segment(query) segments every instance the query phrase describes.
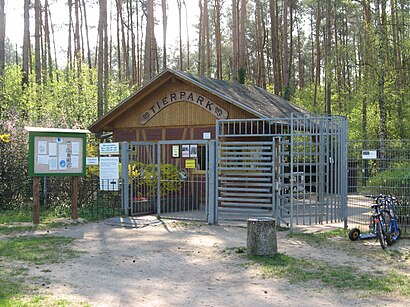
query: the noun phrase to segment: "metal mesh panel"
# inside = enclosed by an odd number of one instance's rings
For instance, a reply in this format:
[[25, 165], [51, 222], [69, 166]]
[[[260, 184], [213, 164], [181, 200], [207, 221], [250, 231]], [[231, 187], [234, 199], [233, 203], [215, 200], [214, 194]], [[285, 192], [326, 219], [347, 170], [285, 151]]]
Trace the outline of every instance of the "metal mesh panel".
[[[163, 217], [167, 217], [175, 219], [182, 219], [203, 221], [207, 221], [208, 187], [208, 158], [209, 150], [207, 141], [174, 141], [170, 142], [160, 142], [159, 160], [161, 161], [160, 171], [158, 185], [159, 185], [160, 197], [157, 201], [157, 212]], [[178, 158], [172, 158], [172, 153], [174, 148], [179, 148], [180, 153]]]
[[125, 153], [127, 158], [122, 161], [124, 166], [128, 164], [128, 179], [126, 171], [122, 170], [123, 178], [125, 175], [127, 184], [123, 197], [123, 205], [125, 214], [136, 215], [142, 215], [155, 214], [162, 217], [167, 217], [175, 219], [181, 219], [207, 221], [208, 216], [209, 174], [209, 141], [204, 140], [192, 141], [162, 141], [158, 143], [142, 142], [132, 142]]
[[363, 229], [368, 228], [370, 218], [372, 199], [364, 196], [383, 194], [392, 195], [398, 198], [397, 210], [398, 220], [403, 232], [408, 231], [410, 223], [410, 140], [390, 140], [383, 142], [376, 140], [371, 141], [366, 140], [349, 141], [348, 176], [348, 222], [349, 226], [354, 227], [358, 226]]
[[[236, 219], [246, 219], [254, 214], [271, 215], [275, 216], [278, 224], [282, 223], [292, 227], [296, 224], [308, 224], [337, 222], [346, 220], [347, 190], [347, 175], [345, 171], [347, 167], [347, 122], [344, 117], [330, 116], [307, 116], [282, 119], [228, 120], [217, 121], [217, 138], [219, 143], [218, 170], [218, 197], [219, 203], [218, 212], [224, 217], [235, 216]], [[246, 164], [246, 154], [244, 160], [235, 159], [229, 155], [235, 154], [236, 149], [229, 151], [228, 144], [237, 145], [253, 153], [254, 157], [258, 162], [258, 144], [265, 146], [270, 146], [269, 160], [265, 161], [271, 164], [269, 168], [257, 171], [253, 164]], [[270, 188], [255, 194], [252, 185], [253, 180], [259, 183], [265, 182]], [[228, 198], [226, 187], [231, 191], [241, 191], [240, 197]], [[254, 208], [264, 208], [266, 212], [254, 211]], [[266, 202], [266, 206], [260, 206], [261, 202]], [[235, 172], [241, 172], [235, 178]], [[242, 151], [238, 156], [244, 155]]]

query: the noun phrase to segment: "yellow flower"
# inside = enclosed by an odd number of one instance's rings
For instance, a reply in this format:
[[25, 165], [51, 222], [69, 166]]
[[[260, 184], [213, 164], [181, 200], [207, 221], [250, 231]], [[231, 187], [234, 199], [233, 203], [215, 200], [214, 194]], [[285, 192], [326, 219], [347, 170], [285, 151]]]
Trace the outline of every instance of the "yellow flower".
[[10, 134], [0, 134], [0, 141], [6, 143], [10, 142]]

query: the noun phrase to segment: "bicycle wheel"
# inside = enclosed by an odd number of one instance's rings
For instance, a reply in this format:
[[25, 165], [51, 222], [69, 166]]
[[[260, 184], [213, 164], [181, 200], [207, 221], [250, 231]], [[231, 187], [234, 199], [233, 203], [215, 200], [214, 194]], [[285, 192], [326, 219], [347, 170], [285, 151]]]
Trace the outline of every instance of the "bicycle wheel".
[[381, 212], [381, 216], [382, 220], [380, 224], [381, 224], [382, 228], [382, 233], [384, 233], [385, 241], [386, 244], [390, 246], [391, 245], [394, 243], [393, 234], [394, 228], [392, 222], [391, 223], [392, 219], [390, 212], [386, 210], [384, 210]]
[[379, 241], [382, 248], [383, 249], [387, 248], [386, 247], [386, 241], [385, 230], [383, 228], [381, 223], [379, 221], [376, 225], [377, 229], [377, 233], [378, 241]]

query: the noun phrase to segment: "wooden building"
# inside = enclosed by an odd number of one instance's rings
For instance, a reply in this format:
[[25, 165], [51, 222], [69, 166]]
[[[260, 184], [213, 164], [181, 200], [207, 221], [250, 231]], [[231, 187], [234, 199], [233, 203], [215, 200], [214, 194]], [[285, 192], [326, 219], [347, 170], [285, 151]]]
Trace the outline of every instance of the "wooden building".
[[166, 69], [149, 82], [120, 103], [108, 113], [90, 126], [89, 130], [95, 133], [113, 132], [113, 141], [148, 141], [171, 140], [191, 140], [202, 139], [204, 131], [210, 133], [211, 139], [215, 139], [215, 122], [219, 119], [285, 118], [289, 118], [292, 113], [296, 115], [306, 114], [307, 112], [294, 104], [264, 90], [258, 87], [233, 83], [170, 69]]

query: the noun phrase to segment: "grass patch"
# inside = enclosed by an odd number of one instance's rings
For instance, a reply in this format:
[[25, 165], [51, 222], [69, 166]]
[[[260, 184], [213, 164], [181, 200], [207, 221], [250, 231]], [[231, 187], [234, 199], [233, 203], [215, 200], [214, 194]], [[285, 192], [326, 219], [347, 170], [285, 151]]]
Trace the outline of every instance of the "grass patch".
[[55, 263], [61, 262], [75, 256], [75, 252], [72, 250], [70, 245], [74, 239], [73, 238], [46, 236], [33, 237], [25, 236], [21, 236], [0, 241], [0, 257], [4, 257], [13, 260], [25, 261], [36, 264]]
[[[40, 224], [36, 225], [32, 224], [33, 220], [32, 213], [30, 212], [23, 212], [15, 210], [10, 210], [6, 211], [0, 212], [0, 234], [7, 235], [25, 232], [33, 231], [37, 229], [44, 229], [57, 228], [62, 227], [68, 224], [61, 220], [64, 219], [64, 217], [55, 215], [54, 216], [53, 212], [47, 211], [41, 213], [41, 217]], [[66, 218], [70, 218], [68, 216]]]
[[348, 238], [348, 230], [342, 228], [338, 228], [333, 230], [328, 231], [311, 233], [301, 232], [293, 232], [288, 234], [288, 237], [301, 239], [302, 240], [308, 243], [315, 243], [319, 244], [331, 238], [338, 237]]
[[380, 271], [370, 272], [361, 272], [351, 266], [339, 266], [333, 265], [319, 261], [301, 259], [278, 253], [272, 257], [246, 256], [252, 263], [257, 265], [261, 273], [264, 278], [284, 278], [293, 283], [301, 282], [318, 281], [329, 287], [352, 290], [377, 291], [381, 291], [387, 293], [398, 293], [404, 296], [410, 297], [410, 278], [393, 270], [385, 272]]
[[26, 268], [15, 268], [2, 265], [0, 267], [1, 271], [0, 278], [0, 306], [9, 306], [5, 303], [7, 298], [18, 296], [25, 292], [28, 288], [24, 282], [27, 275], [28, 269]]
[[[70, 304], [63, 304], [63, 301], [49, 302], [44, 303], [42, 296], [33, 296], [36, 292], [36, 288], [30, 285], [41, 283], [47, 283], [47, 277], [28, 277], [28, 268], [33, 265], [42, 265], [52, 263], [60, 263], [74, 257], [78, 254], [71, 248], [73, 238], [46, 236], [33, 237], [29, 236], [19, 236], [19, 237], [0, 239], [0, 306], [67, 306]], [[51, 272], [46, 269], [41, 272]]]
[[8, 211], [4, 211], [0, 212], [0, 224], [23, 223], [21, 222], [32, 222], [32, 215], [25, 212], [14, 211], [6, 210]]
[[0, 306], [15, 307], [27, 306], [28, 307], [41, 307], [45, 306], [52, 307], [58, 307], [81, 306], [87, 307], [91, 306], [91, 305], [87, 303], [78, 303], [74, 304], [71, 302], [67, 300], [61, 299], [63, 300], [53, 300], [46, 296], [34, 296], [27, 299], [18, 299], [5, 301], [5, 304], [1, 305], [1, 300], [0, 302]]

